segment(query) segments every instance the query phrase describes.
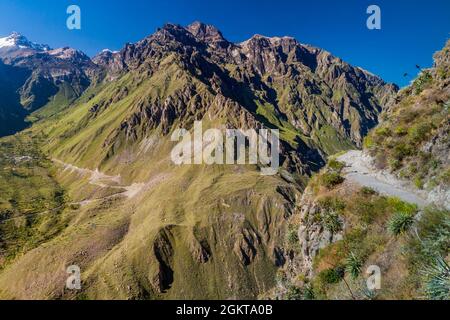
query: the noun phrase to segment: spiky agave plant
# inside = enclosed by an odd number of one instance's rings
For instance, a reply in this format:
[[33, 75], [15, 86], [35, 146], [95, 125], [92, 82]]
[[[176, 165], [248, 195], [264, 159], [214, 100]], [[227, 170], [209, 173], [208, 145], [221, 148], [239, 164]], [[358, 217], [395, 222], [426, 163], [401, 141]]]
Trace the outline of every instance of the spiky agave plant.
[[352, 252], [351, 252], [346, 262], [346, 271], [351, 275], [353, 279], [356, 279], [360, 274], [363, 263], [362, 259], [361, 259]]
[[404, 233], [409, 230], [409, 229], [412, 225], [414, 222], [414, 215], [408, 212], [396, 212], [392, 217], [389, 223], [388, 227], [390, 232], [395, 235], [399, 235]]
[[425, 282], [424, 286], [425, 292], [428, 298], [434, 300], [446, 300], [450, 299], [450, 267], [449, 265], [442, 256], [438, 256], [434, 264], [430, 266], [425, 268], [423, 272]]

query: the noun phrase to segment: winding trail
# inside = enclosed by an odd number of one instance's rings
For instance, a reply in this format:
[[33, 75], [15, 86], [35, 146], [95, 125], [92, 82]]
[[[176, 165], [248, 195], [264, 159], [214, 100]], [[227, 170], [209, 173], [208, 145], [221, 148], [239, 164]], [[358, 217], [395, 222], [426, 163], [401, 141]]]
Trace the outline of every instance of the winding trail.
[[129, 185], [122, 184], [122, 178], [120, 175], [112, 176], [99, 171], [98, 168], [94, 170], [78, 167], [64, 162], [57, 159], [52, 159], [52, 161], [62, 166], [64, 171], [68, 171], [71, 173], [75, 172], [80, 174], [89, 176], [89, 184], [103, 188], [117, 189], [121, 192], [103, 198], [88, 200], [81, 202], [82, 205], [90, 202], [114, 197], [118, 195], [122, 195], [129, 199], [136, 197], [140, 193], [147, 191], [151, 189], [168, 178], [169, 174], [165, 173], [160, 173], [152, 177], [147, 182], [133, 183]]
[[122, 180], [120, 175], [114, 176], [107, 175], [101, 172], [97, 169], [93, 170], [84, 168], [80, 168], [71, 164], [66, 163], [61, 161], [57, 159], [51, 159], [56, 163], [63, 166], [63, 171], [68, 171], [71, 173], [75, 172], [84, 175], [89, 175], [89, 184], [103, 188], [110, 188], [114, 189], [125, 190], [115, 195], [121, 194], [128, 198], [132, 198], [142, 191], [146, 187], [146, 183], [134, 183], [130, 185], [122, 185], [120, 180]]
[[397, 197], [407, 202], [415, 204], [421, 208], [422, 208], [433, 203], [428, 201], [426, 192], [415, 189], [411, 187], [410, 183], [400, 180], [388, 172], [376, 169], [373, 165], [373, 160], [369, 155], [357, 150], [352, 150], [337, 158], [337, 160], [346, 164], [346, 166], [343, 171], [344, 175], [348, 180], [364, 186], [369, 187], [384, 195]]
[[[122, 184], [122, 179], [120, 175], [115, 176], [111, 176], [99, 171], [98, 169], [93, 170], [85, 168], [81, 168], [71, 164], [69, 164], [57, 159], [51, 159], [56, 164], [62, 166], [63, 172], [67, 171], [70, 173], [76, 173], [82, 176], [89, 176], [89, 184], [102, 188], [110, 188], [119, 190], [119, 192], [111, 195], [99, 198], [88, 199], [78, 202], [73, 202], [40, 212], [27, 214], [27, 216], [36, 216], [48, 214], [63, 208], [67, 205], [77, 205], [84, 206], [96, 202], [114, 198], [118, 196], [123, 196], [127, 199], [132, 199], [142, 192], [149, 190], [158, 184], [167, 179], [168, 175], [163, 173], [157, 175], [153, 177], [145, 183], [134, 183], [130, 185], [126, 185]], [[0, 220], [0, 223], [17, 220], [22, 218], [22, 216], [14, 217]]]

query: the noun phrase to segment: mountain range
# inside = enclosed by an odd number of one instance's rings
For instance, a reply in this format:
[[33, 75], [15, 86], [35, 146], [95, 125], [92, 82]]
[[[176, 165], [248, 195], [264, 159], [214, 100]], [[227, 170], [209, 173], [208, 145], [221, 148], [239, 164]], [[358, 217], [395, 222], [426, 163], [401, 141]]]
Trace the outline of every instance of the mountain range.
[[4, 116], [3, 135], [15, 132], [15, 122], [22, 128], [25, 115], [35, 112], [31, 118], [40, 118], [42, 114], [50, 115], [67, 106], [82, 94], [92, 83], [107, 82], [118, 78], [129, 71], [149, 75], [168, 54], [174, 54], [182, 69], [201, 73], [199, 80], [228, 99], [239, 104], [242, 108], [258, 115], [259, 120], [282, 129], [293, 148], [302, 147], [309, 150], [311, 159], [319, 164], [327, 154], [336, 151], [329, 139], [337, 135], [339, 145], [361, 145], [363, 136], [376, 124], [381, 107], [398, 88], [384, 83], [381, 79], [359, 68], [355, 68], [325, 51], [299, 43], [293, 38], [269, 38], [257, 35], [238, 45], [227, 41], [215, 27], [195, 22], [186, 28], [170, 24], [136, 44], [128, 44], [119, 52], [103, 51], [91, 59], [79, 51], [67, 48], [53, 50], [45, 45], [34, 44], [15, 32], [9, 37], [0, 39], [0, 56], [3, 62], [1, 68], [5, 70], [0, 80], [6, 82], [9, 91], [16, 95], [14, 103], [9, 103], [2, 107]]
[[[295, 253], [284, 241], [291, 233], [291, 218], [298, 217], [303, 193], [313, 175], [325, 166], [330, 156], [343, 151], [362, 147], [366, 136], [378, 125], [381, 115], [396, 107], [398, 87], [319, 48], [304, 44], [291, 37], [268, 37], [257, 35], [241, 43], [230, 43], [215, 26], [196, 22], [186, 27], [169, 23], [137, 43], [128, 43], [119, 51], [104, 50], [91, 59], [80, 51], [69, 48], [54, 49], [33, 43], [17, 33], [0, 40], [0, 137], [1, 168], [5, 168], [0, 175], [0, 234], [9, 236], [0, 238], [0, 298], [129, 299], [250, 299], [264, 296], [277, 285], [278, 271], [293, 262]], [[202, 121], [204, 128], [272, 128], [281, 131], [281, 169], [274, 177], [262, 177], [256, 165], [207, 165], [175, 166], [169, 157], [172, 148], [171, 133], [178, 128], [192, 129], [194, 121]], [[65, 289], [65, 267], [76, 264], [82, 269], [83, 290], [76, 292]]]
[[97, 66], [82, 52], [69, 48], [63, 48], [52, 50], [48, 45], [42, 45], [31, 42], [25, 37], [16, 32], [5, 38], [0, 38], [0, 83], [2, 83], [0, 94], [1, 99], [0, 106], [2, 120], [0, 132], [0, 136], [8, 135], [26, 127], [25, 119], [27, 115], [46, 106], [51, 110], [61, 108], [71, 102], [82, 94], [91, 83]]

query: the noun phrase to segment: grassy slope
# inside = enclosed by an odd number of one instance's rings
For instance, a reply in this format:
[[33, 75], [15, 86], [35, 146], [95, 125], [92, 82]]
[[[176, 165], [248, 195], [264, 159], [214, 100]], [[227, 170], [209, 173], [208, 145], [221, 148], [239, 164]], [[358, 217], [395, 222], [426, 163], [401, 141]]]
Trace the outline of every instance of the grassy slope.
[[[98, 167], [109, 174], [121, 173], [124, 182], [148, 182], [154, 179], [147, 189], [134, 198], [126, 200], [123, 196], [109, 197], [113, 190], [107, 190], [89, 184], [87, 178], [75, 173], [58, 170], [57, 179], [66, 192], [65, 228], [57, 235], [42, 245], [10, 262], [0, 274], [0, 297], [29, 298], [178, 298], [252, 298], [274, 285], [275, 264], [274, 249], [282, 241], [289, 202], [278, 190], [283, 186], [293, 194], [297, 192], [279, 177], [261, 177], [256, 168], [228, 166], [219, 168], [198, 166], [188, 167], [174, 167], [168, 156], [173, 144], [160, 136], [157, 130], [149, 134], [160, 137], [157, 145], [143, 153], [139, 145], [128, 143], [122, 144], [113, 157], [107, 158], [102, 144], [134, 110], [130, 107], [144, 96], [158, 97], [171, 95], [184, 85], [186, 77], [173, 63], [163, 74], [159, 73], [140, 83], [130, 74], [118, 81], [99, 89], [96, 95], [45, 121], [35, 124], [26, 134], [41, 135], [46, 142], [41, 145], [48, 158], [53, 157], [83, 167], [94, 169]], [[76, 296], [64, 290], [65, 267], [74, 263], [80, 265], [83, 271], [84, 290]], [[110, 99], [123, 86], [129, 87], [130, 94], [108, 106], [107, 111], [92, 119], [89, 110], [104, 99]], [[169, 289], [160, 287], [161, 264], [155, 255], [165, 251], [164, 246], [171, 248], [164, 259], [172, 270], [174, 280]], [[138, 160], [129, 165], [121, 160], [121, 155], [141, 152]], [[199, 255], [205, 245], [210, 256], [205, 262]], [[168, 243], [159, 244], [158, 238], [162, 234], [169, 234]], [[251, 264], [244, 263], [243, 252], [249, 253]], [[80, 206], [79, 201], [99, 199]], [[198, 92], [207, 91], [198, 84]], [[27, 289], [29, 283], [33, 284], [33, 290]]]
[[51, 168], [51, 162], [46, 159], [39, 150], [38, 143], [27, 135], [3, 138], [0, 142], [0, 269], [17, 257], [46, 241], [60, 231], [64, 223], [61, 214], [65, 207], [65, 192], [55, 179], [55, 170]]
[[[438, 55], [445, 57], [432, 69], [424, 70], [411, 86], [400, 92], [397, 103], [385, 114], [383, 123], [374, 130], [370, 134], [365, 140], [365, 148], [374, 156], [379, 167], [389, 169], [401, 177], [413, 181], [417, 187], [431, 189], [438, 185], [448, 188], [450, 184], [450, 169], [448, 156], [450, 113], [450, 94], [449, 90], [450, 68], [448, 60], [450, 53], [450, 41], [445, 48]], [[430, 152], [426, 150], [426, 145], [439, 140], [444, 150], [440, 152]]]

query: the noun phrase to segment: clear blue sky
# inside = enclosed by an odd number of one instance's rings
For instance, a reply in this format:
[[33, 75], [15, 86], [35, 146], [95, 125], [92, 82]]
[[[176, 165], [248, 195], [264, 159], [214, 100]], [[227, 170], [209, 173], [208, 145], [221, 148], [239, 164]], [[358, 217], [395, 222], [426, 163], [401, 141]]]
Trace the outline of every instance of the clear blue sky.
[[[412, 75], [416, 73], [415, 65], [431, 66], [433, 53], [441, 48], [450, 36], [450, 0], [345, 0], [339, 1], [323, 0], [319, 1], [291, 0], [167, 0], [151, 1], [133, 0], [0, 0], [0, 35], [4, 36], [14, 31], [19, 31], [33, 41], [48, 44], [53, 47], [70, 46], [81, 50], [92, 56], [106, 47], [117, 51], [127, 42], [135, 42], [152, 33], [166, 22], [170, 22], [185, 25], [197, 20], [216, 25], [230, 41], [238, 42], [245, 40], [256, 33], [271, 36], [289, 35], [294, 37], [303, 43], [311, 44], [325, 49], [353, 64], [364, 68], [383, 77], [386, 81], [394, 82], [402, 86], [408, 83], [413, 77], [403, 78], [405, 71]], [[66, 28], [66, 7], [71, 4], [78, 4], [82, 12], [82, 30], [71, 31]], [[366, 9], [371, 4], [378, 4], [382, 11], [382, 30], [371, 31], [366, 28]]]

